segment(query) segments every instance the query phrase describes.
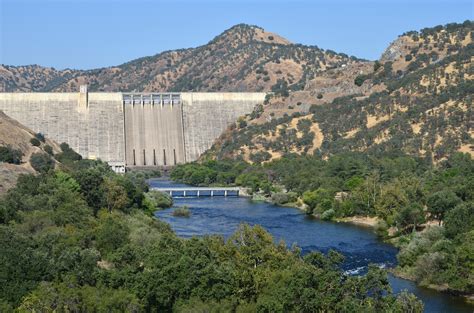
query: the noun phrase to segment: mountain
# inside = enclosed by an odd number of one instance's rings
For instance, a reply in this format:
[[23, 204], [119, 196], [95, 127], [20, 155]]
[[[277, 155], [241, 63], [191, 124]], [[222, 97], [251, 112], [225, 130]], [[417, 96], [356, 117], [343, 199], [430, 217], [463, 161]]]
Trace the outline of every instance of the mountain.
[[[369, 153], [407, 153], [428, 158], [437, 162], [456, 150], [474, 155], [473, 122], [474, 66], [473, 22], [467, 21], [462, 24], [451, 24], [405, 33], [398, 38], [388, 47], [379, 60], [370, 64], [370, 70], [367, 63], [353, 63], [340, 68], [325, 71], [318, 76], [308, 80], [302, 91], [288, 92], [285, 87], [278, 91], [264, 104], [247, 117], [241, 120], [223, 135], [205, 157], [216, 158], [239, 158], [252, 162], [268, 161], [289, 153], [304, 154], [319, 154], [324, 157], [344, 151], [365, 151]], [[304, 105], [308, 110], [300, 109]]]
[[372, 153], [390, 152], [394, 153], [403, 152], [428, 158], [436, 162], [456, 150], [473, 154], [472, 96], [473, 92], [473, 22], [467, 21], [461, 24], [454, 23], [405, 33], [391, 43], [379, 60], [372, 62], [312, 46], [296, 44], [256, 26], [240, 24], [228, 29], [205, 45], [195, 48], [167, 51], [153, 56], [141, 58], [118, 66], [85, 71], [67, 69], [62, 71], [38, 66], [0, 66], [0, 88], [7, 91], [77, 91], [80, 84], [88, 83], [90, 91], [270, 91], [265, 103], [258, 105], [253, 113], [241, 119], [223, 134], [206, 156], [212, 158], [242, 158], [251, 162], [260, 162], [278, 158], [288, 153], [329, 155], [349, 150], [366, 151]]
[[324, 50], [317, 47], [294, 44], [276, 34], [268, 32], [260, 27], [240, 24], [227, 30], [205, 45], [195, 48], [168, 51], [149, 57], [145, 57], [117, 66], [85, 71], [67, 69], [63, 71], [37, 66], [0, 66], [0, 87], [5, 91], [77, 91], [81, 84], [88, 83], [90, 91], [268, 91], [284, 81], [290, 90], [301, 90], [307, 82], [326, 70], [367, 63], [362, 60], [329, 50]]

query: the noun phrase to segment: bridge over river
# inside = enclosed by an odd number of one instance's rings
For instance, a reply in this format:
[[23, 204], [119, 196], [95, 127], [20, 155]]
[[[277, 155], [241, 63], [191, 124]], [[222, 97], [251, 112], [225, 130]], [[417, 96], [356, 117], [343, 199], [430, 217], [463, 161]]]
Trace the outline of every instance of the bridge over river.
[[167, 187], [163, 188], [155, 187], [150, 189], [158, 191], [165, 193], [168, 193], [172, 197], [210, 197], [221, 196], [226, 197], [231, 196], [238, 197], [239, 195], [240, 188], [236, 187]]

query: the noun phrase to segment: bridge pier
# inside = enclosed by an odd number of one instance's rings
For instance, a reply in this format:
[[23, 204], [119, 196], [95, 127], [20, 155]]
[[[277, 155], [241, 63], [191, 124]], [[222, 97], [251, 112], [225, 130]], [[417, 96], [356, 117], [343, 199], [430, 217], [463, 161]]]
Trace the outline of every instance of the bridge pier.
[[215, 191], [211, 190], [211, 197], [214, 197], [214, 192]]
[[200, 197], [200, 191], [198, 189], [197, 193], [197, 197]]

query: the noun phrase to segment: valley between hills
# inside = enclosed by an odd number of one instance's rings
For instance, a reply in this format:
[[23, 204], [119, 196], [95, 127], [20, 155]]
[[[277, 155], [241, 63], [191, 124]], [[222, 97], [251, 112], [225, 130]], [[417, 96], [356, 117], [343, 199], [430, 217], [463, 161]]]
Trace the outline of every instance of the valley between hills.
[[[392, 273], [472, 303], [474, 292], [474, 119], [473, 115], [474, 63], [473, 21], [466, 21], [406, 32], [395, 38], [378, 60], [370, 61], [314, 46], [299, 45], [257, 26], [238, 24], [202, 46], [164, 52], [111, 67], [89, 70], [59, 70], [36, 65], [18, 66], [0, 65], [0, 87], [2, 92], [75, 92], [85, 83], [91, 91], [153, 92], [158, 91], [251, 91], [268, 92], [265, 101], [231, 125], [196, 162], [177, 165], [170, 172], [171, 180], [195, 186], [239, 186], [255, 200], [299, 208], [318, 221], [370, 221], [376, 235], [399, 248]], [[119, 176], [100, 160], [85, 160], [65, 143], [57, 143], [33, 131], [0, 113], [0, 270], [0, 312], [63, 311], [132, 312], [162, 311], [173, 312], [314, 312], [319, 311], [422, 312], [424, 304], [409, 292], [392, 293], [386, 270], [370, 265], [365, 275], [351, 276], [340, 270], [345, 257], [337, 251], [301, 253], [300, 249], [277, 242], [263, 227], [242, 225], [229, 237], [207, 236], [184, 239], [177, 236], [172, 227], [154, 216], [157, 210], [177, 210], [175, 218], [193, 218], [193, 207], [173, 207], [173, 198], [150, 189], [145, 180], [162, 173], [134, 171]]]

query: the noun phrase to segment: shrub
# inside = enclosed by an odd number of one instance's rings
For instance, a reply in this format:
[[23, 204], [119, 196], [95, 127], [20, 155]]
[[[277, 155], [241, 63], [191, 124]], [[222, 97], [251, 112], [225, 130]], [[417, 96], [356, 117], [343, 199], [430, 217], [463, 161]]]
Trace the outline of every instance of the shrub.
[[374, 72], [376, 72], [382, 65], [379, 61], [375, 61], [374, 66]]
[[321, 219], [325, 220], [329, 220], [333, 219], [334, 215], [335, 217], [335, 213], [334, 209], [330, 209], [325, 211], [324, 211], [321, 216]]
[[317, 95], [317, 99], [322, 99], [323, 97], [322, 93], [320, 93]]
[[187, 206], [183, 206], [183, 207], [178, 208], [173, 211], [172, 214], [173, 216], [178, 217], [190, 217], [191, 213], [188, 207]]
[[273, 193], [271, 197], [272, 202], [278, 205], [282, 205], [290, 202], [290, 199], [287, 193]]
[[274, 40], [274, 36], [268, 36], [268, 39], [272, 41]]
[[367, 75], [365, 75], [361, 74], [356, 77], [354, 81], [355, 85], [360, 86], [358, 87], [362, 86], [362, 85], [367, 78], [368, 78]]
[[30, 142], [33, 146], [37, 146], [37, 147], [41, 145], [41, 142], [36, 138], [32, 138], [31, 137]]
[[50, 156], [46, 154], [42, 153], [33, 153], [30, 158], [30, 162], [32, 166], [36, 171], [41, 173], [48, 172], [49, 170], [54, 168], [54, 162]]
[[45, 145], [44, 147], [44, 151], [50, 155], [53, 155], [53, 148], [49, 145]]
[[145, 197], [150, 200], [155, 208], [168, 208], [172, 206], [173, 202], [172, 198], [168, 194], [154, 190], [151, 190], [145, 194]]
[[261, 151], [253, 153], [252, 153], [249, 157], [252, 162], [256, 163], [260, 163], [268, 160], [271, 158], [271, 154], [266, 151]]
[[78, 161], [82, 159], [81, 155], [80, 155], [71, 148], [69, 146], [67, 143], [61, 143], [60, 147], [62, 151], [61, 153], [57, 154], [55, 158], [59, 161], [63, 163], [67, 162]]
[[14, 149], [10, 146], [2, 146], [4, 147], [0, 147], [0, 162], [2, 162], [14, 164], [20, 164], [21, 161], [22, 153], [20, 150]]
[[322, 188], [318, 188], [317, 190], [311, 191], [307, 191], [303, 193], [303, 202], [308, 205], [309, 209], [307, 212], [309, 214], [316, 212], [321, 213], [329, 209], [331, 209], [333, 196], [329, 190]]
[[35, 136], [35, 138], [42, 142], [45, 142], [45, 138], [43, 134], [41, 133], [36, 133]]
[[374, 228], [375, 232], [379, 237], [384, 238], [388, 237], [388, 226], [386, 222], [382, 220], [382, 221], [377, 222]]
[[421, 282], [424, 280], [429, 281], [432, 279], [431, 275], [435, 275], [440, 272], [446, 263], [446, 254], [438, 252], [434, 252], [432, 253], [427, 253], [419, 256], [415, 263], [415, 268], [414, 272], [416, 281]]
[[283, 97], [287, 97], [289, 96], [288, 83], [286, 80], [282, 79], [278, 79], [276, 83], [276, 84], [271, 87], [271, 91], [276, 95], [282, 96]]
[[411, 59], [413, 58], [411, 54], [409, 54], [405, 56], [405, 61], [409, 62], [409, 61], [413, 60]]

